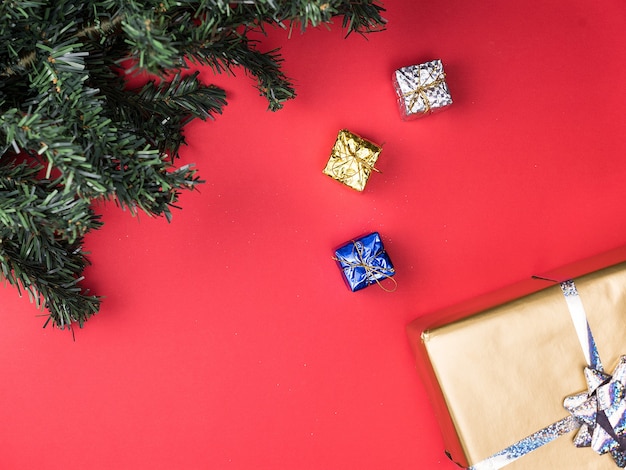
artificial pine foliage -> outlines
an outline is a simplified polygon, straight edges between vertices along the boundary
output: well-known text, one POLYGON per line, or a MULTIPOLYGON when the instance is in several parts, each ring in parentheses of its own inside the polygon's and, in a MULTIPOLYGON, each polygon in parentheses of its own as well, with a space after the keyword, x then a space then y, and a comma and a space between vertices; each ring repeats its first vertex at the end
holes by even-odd
POLYGON ((260 52, 247 33, 269 26, 303 30, 341 18, 346 33, 367 33, 384 29, 383 9, 376 0, 147 0, 143 1, 107 0, 1 0, 0 9, 0 265, 3 277, 48 311, 48 322, 61 329, 82 324, 99 309, 100 299, 82 287, 83 271, 89 261, 82 247, 85 234, 103 225, 90 206, 94 200, 110 200, 134 214, 139 210, 153 216, 164 216, 168 219, 182 189, 192 189, 201 182, 192 165, 176 166, 179 148, 185 143, 182 128, 193 118, 208 119, 221 112, 226 103, 224 90, 200 82, 196 74, 184 72, 190 63, 211 67, 217 74, 240 66, 256 79, 256 86, 274 112, 296 95, 292 85, 282 71, 279 51, 260 52), (129 89, 126 78, 135 72, 147 72, 152 78, 141 88, 129 89))

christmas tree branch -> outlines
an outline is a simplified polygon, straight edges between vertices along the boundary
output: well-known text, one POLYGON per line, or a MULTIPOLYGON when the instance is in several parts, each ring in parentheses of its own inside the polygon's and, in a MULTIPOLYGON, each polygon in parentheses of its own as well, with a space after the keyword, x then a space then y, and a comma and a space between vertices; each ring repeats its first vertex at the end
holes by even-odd
POLYGON ((153 146, 157 146, 161 152, 167 152, 173 156, 177 155, 179 147, 184 143, 182 129, 191 119, 198 118, 205 120, 221 113, 226 103, 225 92, 218 87, 201 85, 197 72, 184 77, 177 73, 170 82, 164 81, 157 84, 153 79, 140 88, 128 90, 103 81, 99 85, 100 90, 107 98, 107 112, 113 120, 126 122, 130 127, 138 130, 153 146))
POLYGON ((232 71, 233 66, 243 66, 246 71, 257 78, 257 88, 263 96, 267 99, 270 111, 275 111, 282 108, 284 102, 295 97, 296 93, 292 84, 282 71, 281 66, 282 58, 278 53, 278 49, 263 53, 250 46, 255 42, 232 32, 229 36, 221 38, 219 42, 208 44, 204 47, 188 51, 189 55, 200 63, 211 67, 216 72, 227 70, 232 71))
POLYGON ((30 248, 33 238, 23 231, 20 236, 0 238, 1 275, 12 285, 17 287, 18 291, 25 290, 37 307, 48 309, 49 317, 44 326, 50 321, 58 328, 70 328, 74 321, 81 327, 87 319, 98 311, 100 299, 80 287, 79 283, 83 280, 82 273, 88 262, 86 255, 81 249, 82 238, 73 244, 60 240, 48 240, 45 247, 46 258, 42 260, 33 258, 30 248), (55 263, 51 269, 46 259, 54 259, 55 263))
MULTIPOLYGON (((56 188, 53 182, 39 178, 40 166, 29 166, 25 163, 11 165, 6 164, 0 168, 0 223, 8 233, 17 233, 21 230, 25 230, 31 233, 36 241, 40 236, 47 239, 62 238, 72 243, 86 234, 89 230, 97 228, 101 225, 94 216, 91 210, 89 201, 75 197, 70 193, 65 193, 56 188)), ((41 252, 41 247, 35 246, 37 252, 41 252)))
POLYGON ((84 236, 102 225, 91 209, 93 200, 110 200, 133 213, 140 211, 170 220, 181 192, 195 188, 201 181, 192 165, 176 166, 179 149, 185 142, 183 129, 193 118, 208 119, 222 112, 227 100, 224 90, 201 83, 198 73, 182 73, 194 61, 220 72, 241 69, 256 78, 256 86, 272 110, 280 109, 286 101, 296 96, 294 87, 282 69, 282 59, 277 48, 264 53, 248 34, 263 31, 265 25, 274 25, 290 30, 296 26, 303 30, 340 19, 347 32, 368 33, 384 29, 383 8, 374 0, 80 0, 0 1, 0 275, 49 311, 49 323, 65 329, 75 322, 81 325, 99 309, 100 299, 80 287, 88 261, 82 247, 84 236), (128 90, 125 79, 135 71, 152 73, 143 86, 128 90))

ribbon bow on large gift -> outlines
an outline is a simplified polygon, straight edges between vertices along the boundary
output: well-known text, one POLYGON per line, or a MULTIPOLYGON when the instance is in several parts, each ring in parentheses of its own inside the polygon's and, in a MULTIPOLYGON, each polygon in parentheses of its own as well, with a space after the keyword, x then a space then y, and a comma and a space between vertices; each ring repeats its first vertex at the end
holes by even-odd
POLYGON ((576 447, 590 447, 599 454, 610 452, 617 466, 621 468, 626 467, 626 356, 621 356, 612 375, 605 373, 601 363, 596 345, 588 323, 585 310, 573 280, 569 280, 560 284, 587 363, 584 372, 588 388, 587 391, 565 397, 564 407, 570 412, 569 416, 523 439, 503 450, 472 466, 469 470, 498 470, 538 448, 571 431, 579 429, 573 441, 576 447))
POLYGON ((626 464, 626 402, 625 398, 626 382, 626 356, 621 356, 612 376, 605 373, 601 370, 585 367, 585 375, 588 386, 588 391, 565 398, 564 406, 581 425, 573 443, 578 447, 590 447, 600 454, 610 452, 618 467, 624 468, 626 464))

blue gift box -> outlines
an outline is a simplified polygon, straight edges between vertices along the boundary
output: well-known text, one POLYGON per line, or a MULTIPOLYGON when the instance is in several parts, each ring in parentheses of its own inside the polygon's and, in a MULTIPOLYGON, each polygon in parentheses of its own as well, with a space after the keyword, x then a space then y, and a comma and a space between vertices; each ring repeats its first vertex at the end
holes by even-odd
POLYGON ((393 289, 387 289, 380 284, 380 281, 395 276, 395 272, 392 262, 385 250, 379 233, 375 232, 346 243, 336 250, 334 258, 340 266, 349 287, 353 292, 364 288, 372 284, 377 283, 385 290, 391 291, 395 289, 395 279, 393 289))

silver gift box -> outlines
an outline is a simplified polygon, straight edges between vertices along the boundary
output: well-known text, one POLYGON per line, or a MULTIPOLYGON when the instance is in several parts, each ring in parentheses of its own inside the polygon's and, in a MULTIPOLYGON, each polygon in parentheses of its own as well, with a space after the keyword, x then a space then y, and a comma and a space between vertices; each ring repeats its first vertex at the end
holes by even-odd
POLYGON ((403 120, 409 120, 424 116, 428 114, 446 109, 453 102, 445 79, 445 74, 441 60, 434 60, 425 63, 401 68, 395 71, 393 77, 394 86, 398 97, 398 103, 403 120))

